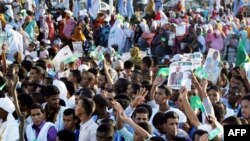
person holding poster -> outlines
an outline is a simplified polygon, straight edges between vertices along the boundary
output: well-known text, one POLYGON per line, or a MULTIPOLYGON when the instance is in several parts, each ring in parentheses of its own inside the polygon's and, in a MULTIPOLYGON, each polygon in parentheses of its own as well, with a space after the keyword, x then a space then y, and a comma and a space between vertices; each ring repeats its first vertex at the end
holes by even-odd
POLYGON ((210 49, 206 60, 203 67, 204 67, 204 69, 208 75, 208 80, 213 81, 211 82, 216 83, 218 79, 220 72, 219 74, 220 69, 219 64, 219 52, 216 50, 214 50, 210 49))
POLYGON ((170 76, 170 85, 180 85, 181 83, 182 78, 183 80, 183 72, 179 71, 181 70, 181 66, 177 66, 176 68, 176 72, 173 72, 170 76))

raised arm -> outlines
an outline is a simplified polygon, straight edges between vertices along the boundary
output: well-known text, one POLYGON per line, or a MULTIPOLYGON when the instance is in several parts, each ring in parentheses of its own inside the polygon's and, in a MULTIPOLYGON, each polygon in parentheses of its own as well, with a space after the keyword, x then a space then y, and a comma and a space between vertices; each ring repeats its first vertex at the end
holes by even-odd
POLYGON ((154 99, 155 91, 156 91, 156 87, 160 85, 160 83, 161 85, 164 80, 164 78, 160 76, 157 76, 154 81, 152 85, 152 87, 149 94, 149 101, 152 101, 154 99))
POLYGON ((192 109, 188 100, 187 92, 188 94, 188 92, 186 88, 184 87, 183 86, 180 90, 180 98, 182 101, 185 112, 185 113, 187 116, 192 125, 196 127, 197 128, 200 124, 199 120, 192 109))
POLYGON ((114 83, 110 75, 109 70, 111 66, 109 65, 105 59, 104 59, 103 63, 103 67, 107 80, 110 85, 113 85, 114 83))

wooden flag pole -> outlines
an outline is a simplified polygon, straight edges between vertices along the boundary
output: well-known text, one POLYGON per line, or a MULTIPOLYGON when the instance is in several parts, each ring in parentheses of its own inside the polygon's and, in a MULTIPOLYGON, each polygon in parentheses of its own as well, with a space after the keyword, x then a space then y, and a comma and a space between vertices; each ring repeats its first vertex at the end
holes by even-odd
POLYGON ((13 78, 14 79, 9 81, 13 81, 11 83, 11 88, 9 92, 11 91, 11 93, 14 99, 14 103, 16 111, 17 114, 20 122, 19 127, 19 135, 20 141, 24 141, 24 126, 26 114, 21 112, 19 104, 17 95, 16 90, 17 84, 19 80, 18 76, 14 75, 13 78))

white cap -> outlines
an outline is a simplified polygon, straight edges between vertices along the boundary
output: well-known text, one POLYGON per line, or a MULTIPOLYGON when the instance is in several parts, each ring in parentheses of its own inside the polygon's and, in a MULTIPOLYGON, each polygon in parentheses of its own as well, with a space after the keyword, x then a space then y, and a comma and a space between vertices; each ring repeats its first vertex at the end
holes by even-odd
POLYGON ((177 55, 174 55, 170 61, 172 62, 179 61, 180 61, 184 58, 183 55, 179 54, 175 54, 177 55))
POLYGON ((63 11, 71 16, 74 15, 72 14, 74 13, 69 10, 67 10, 63 11))

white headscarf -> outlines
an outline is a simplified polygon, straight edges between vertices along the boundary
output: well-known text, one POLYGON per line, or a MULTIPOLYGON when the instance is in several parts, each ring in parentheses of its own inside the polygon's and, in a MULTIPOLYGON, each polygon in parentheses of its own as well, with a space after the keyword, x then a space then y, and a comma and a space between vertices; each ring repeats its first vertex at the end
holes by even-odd
POLYGON ((65 85, 62 81, 58 80, 54 80, 53 83, 53 85, 57 87, 59 89, 60 93, 60 99, 64 100, 66 103, 67 97, 67 89, 65 85))
POLYGON ((4 97, 6 98, 0 98, 0 108, 1 108, 7 112, 9 113, 13 113, 15 111, 15 107, 12 101, 6 96, 4 97))

